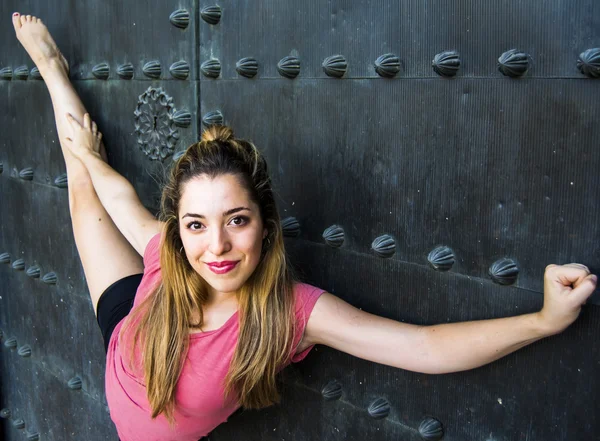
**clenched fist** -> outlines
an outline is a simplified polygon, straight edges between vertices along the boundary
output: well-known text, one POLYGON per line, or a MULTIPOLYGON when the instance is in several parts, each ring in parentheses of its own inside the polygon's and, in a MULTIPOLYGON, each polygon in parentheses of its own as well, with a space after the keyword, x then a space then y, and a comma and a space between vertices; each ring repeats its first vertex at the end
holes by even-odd
POLYGON ((544 305, 539 314, 542 325, 549 335, 560 333, 576 320, 583 305, 595 289, 597 282, 597 276, 592 274, 586 266, 580 264, 572 263, 564 265, 548 265, 545 270, 544 281, 544 305))

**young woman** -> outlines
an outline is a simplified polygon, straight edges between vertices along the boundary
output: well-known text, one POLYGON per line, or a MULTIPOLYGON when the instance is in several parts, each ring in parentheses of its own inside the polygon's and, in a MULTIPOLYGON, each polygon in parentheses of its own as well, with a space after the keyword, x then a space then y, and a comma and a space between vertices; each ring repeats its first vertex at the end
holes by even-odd
POLYGON ((141 204, 131 184, 108 165, 99 130, 90 119, 68 79, 68 66, 41 20, 15 13, 12 19, 18 38, 38 67, 50 92, 69 179, 69 204, 76 243, 107 351, 106 394, 112 418, 122 441, 197 440, 223 422, 239 407, 260 408, 278 401, 275 376, 287 364, 303 359, 314 344, 323 344, 374 362, 425 373, 444 373, 470 369, 486 364, 544 337, 561 332, 574 321, 597 283, 585 265, 573 264, 546 267, 543 310, 535 313, 501 319, 427 326, 406 324, 368 314, 317 288, 296 282, 288 270, 281 228, 265 161, 252 143, 236 138, 228 127, 211 127, 174 165, 163 193, 160 220, 156 220, 141 204))

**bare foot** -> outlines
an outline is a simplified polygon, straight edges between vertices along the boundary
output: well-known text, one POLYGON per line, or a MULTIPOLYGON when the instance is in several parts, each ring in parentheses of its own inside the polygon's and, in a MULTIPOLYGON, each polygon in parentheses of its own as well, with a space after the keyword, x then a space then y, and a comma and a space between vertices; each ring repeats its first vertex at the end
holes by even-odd
POLYGON ((17 38, 24 47, 38 68, 43 77, 48 69, 56 67, 63 70, 65 74, 68 74, 69 66, 47 29, 40 19, 29 15, 23 16, 18 13, 14 13, 12 18, 17 38))

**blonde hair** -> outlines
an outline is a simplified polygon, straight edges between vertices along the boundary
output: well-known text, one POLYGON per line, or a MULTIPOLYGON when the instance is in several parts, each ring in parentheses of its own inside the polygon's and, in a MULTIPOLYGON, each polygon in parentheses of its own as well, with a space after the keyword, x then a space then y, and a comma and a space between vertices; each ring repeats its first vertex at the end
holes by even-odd
POLYGON ((276 385, 276 374, 289 359, 296 330, 294 317, 293 278, 287 264, 280 221, 264 158, 251 142, 235 138, 231 129, 225 126, 212 126, 203 133, 200 141, 190 146, 174 166, 162 194, 160 219, 164 222, 163 238, 160 251, 162 281, 156 289, 126 320, 124 329, 134 330, 130 362, 134 362, 135 344, 141 343, 142 360, 152 419, 163 413, 170 423, 174 425, 175 397, 176 386, 188 351, 190 320, 194 311, 200 311, 199 326, 203 323, 202 307, 207 300, 207 284, 191 266, 180 249, 183 245, 180 238, 178 215, 179 203, 185 183, 197 176, 204 175, 211 177, 227 174, 236 175, 259 207, 263 224, 268 231, 258 266, 237 294, 239 316, 239 338, 224 385, 227 398, 232 397, 245 408, 262 408, 278 402, 279 396, 276 385))

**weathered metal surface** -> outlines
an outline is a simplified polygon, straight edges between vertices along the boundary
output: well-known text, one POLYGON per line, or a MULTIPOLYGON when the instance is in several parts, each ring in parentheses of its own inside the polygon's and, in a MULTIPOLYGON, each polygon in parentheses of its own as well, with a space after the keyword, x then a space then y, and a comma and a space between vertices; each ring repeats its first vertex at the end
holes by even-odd
MULTIPOLYGON (((134 184, 146 206, 156 210, 162 173, 205 126, 225 121, 239 136, 253 140, 268 158, 293 263, 303 278, 370 312, 406 322, 428 324, 500 317, 534 311, 542 306, 542 275, 546 264, 579 261, 600 272, 600 229, 598 127, 598 53, 600 45, 600 3, 588 0, 575 5, 554 0, 531 3, 461 1, 457 3, 339 1, 293 2, 84 2, 73 7, 59 2, 33 2, 26 11, 20 2, 9 0, 0 5, 5 26, 0 27, 0 128, 0 341, 0 422, 6 440, 117 439, 104 400, 104 353, 71 231, 65 173, 46 87, 14 35, 9 19, 14 9, 42 17, 70 62, 73 83, 104 136, 111 164, 134 184)), ((546 339, 487 366, 468 372, 433 377, 377 365, 320 347, 305 361, 284 371, 282 405, 236 415, 211 434, 211 440, 300 440, 427 439, 501 441, 526 440, 589 441, 600 433, 600 419, 595 402, 600 386, 595 370, 600 360, 596 340, 600 323, 600 293, 595 293, 575 324, 559 336, 546 339)))

